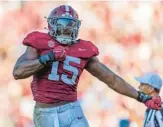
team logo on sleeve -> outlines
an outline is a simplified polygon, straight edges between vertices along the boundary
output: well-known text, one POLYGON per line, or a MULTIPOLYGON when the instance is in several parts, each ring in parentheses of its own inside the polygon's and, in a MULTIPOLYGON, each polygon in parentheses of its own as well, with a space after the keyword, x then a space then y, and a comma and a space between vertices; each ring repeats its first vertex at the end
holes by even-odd
POLYGON ((87 49, 81 48, 79 48, 79 51, 85 51, 87 49))
POLYGON ((51 40, 49 41, 48 42, 48 46, 51 47, 51 48, 55 46, 55 42, 51 40))

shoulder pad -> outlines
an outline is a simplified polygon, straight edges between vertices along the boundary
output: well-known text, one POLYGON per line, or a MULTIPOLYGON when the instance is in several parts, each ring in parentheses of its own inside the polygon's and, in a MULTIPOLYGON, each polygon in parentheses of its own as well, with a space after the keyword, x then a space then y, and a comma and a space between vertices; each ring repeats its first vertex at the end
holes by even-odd
POLYGON ((87 54, 89 58, 90 57, 97 56, 99 53, 99 51, 97 47, 90 41, 80 40, 82 41, 84 45, 88 50, 87 54))
POLYGON ((24 38, 23 43, 24 45, 29 46, 30 46, 36 49, 40 49, 45 48, 46 50, 46 46, 48 48, 46 44, 48 44, 43 42, 46 41, 47 41, 51 39, 49 35, 48 34, 36 31, 35 31, 30 33, 24 38))

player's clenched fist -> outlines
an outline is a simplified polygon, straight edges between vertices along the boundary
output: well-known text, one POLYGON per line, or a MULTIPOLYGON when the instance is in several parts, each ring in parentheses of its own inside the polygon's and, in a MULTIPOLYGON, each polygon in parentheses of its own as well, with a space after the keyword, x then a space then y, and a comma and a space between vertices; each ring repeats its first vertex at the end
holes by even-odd
POLYGON ((162 109, 161 108, 161 100, 160 96, 154 96, 156 97, 151 97, 153 98, 145 102, 145 105, 150 108, 158 110, 162 109))
POLYGON ((59 47, 55 47, 55 49, 54 49, 48 53, 43 55, 39 57, 39 60, 41 64, 47 65, 48 62, 59 61, 63 61, 65 58, 67 54, 66 48, 61 46, 57 46, 59 47))
POLYGON ((154 96, 152 97, 143 93, 144 92, 139 92, 138 100, 141 102, 142 102, 149 108, 157 110, 160 110, 161 108, 162 103, 161 100, 160 96, 154 96))
POLYGON ((63 61, 65 58, 67 54, 67 51, 65 47, 59 46, 57 47, 53 50, 53 52, 55 57, 54 61, 63 61))

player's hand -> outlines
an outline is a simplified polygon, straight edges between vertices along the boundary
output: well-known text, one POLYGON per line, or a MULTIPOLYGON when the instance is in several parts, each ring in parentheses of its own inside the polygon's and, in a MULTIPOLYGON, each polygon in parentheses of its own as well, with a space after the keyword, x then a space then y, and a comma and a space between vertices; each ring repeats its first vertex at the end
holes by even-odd
POLYGON ((48 53, 41 56, 40 56, 39 60, 41 64, 46 65, 47 65, 48 62, 59 61, 63 61, 65 58, 67 54, 66 48, 62 46, 57 46, 59 47, 55 47, 55 49, 54 49, 48 53))
POLYGON ((39 57, 39 62, 44 65, 46 65, 50 62, 52 62, 56 59, 55 58, 53 51, 50 51, 50 52, 39 57))
POLYGON ((53 49, 54 56, 54 60, 57 61, 61 61, 65 60, 67 53, 66 47, 60 46, 56 47, 53 49))
POLYGON ((162 105, 161 106, 161 102, 162 104, 160 96, 154 96, 156 97, 152 97, 152 99, 146 101, 145 104, 148 108, 155 109, 156 110, 160 110, 162 105))
POLYGON ((138 95, 139 93, 138 97, 138 101, 143 102, 147 107, 152 109, 159 110, 161 109, 161 102, 162 104, 160 96, 156 96, 152 97, 148 95, 145 94, 145 93, 138 91, 138 95))

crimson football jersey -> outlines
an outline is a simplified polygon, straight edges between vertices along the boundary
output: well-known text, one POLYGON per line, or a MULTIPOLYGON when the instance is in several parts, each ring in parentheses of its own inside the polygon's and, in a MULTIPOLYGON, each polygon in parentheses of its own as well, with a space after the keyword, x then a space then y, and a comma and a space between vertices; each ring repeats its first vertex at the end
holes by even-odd
MULTIPOLYGON (((77 99, 77 86, 79 79, 79 78, 85 67, 87 63, 90 58, 99 54, 97 47, 89 41, 81 40, 79 38, 78 43, 69 45, 61 45, 63 46, 67 48, 67 55, 65 60, 63 61, 55 61, 51 63, 35 74, 34 73, 32 84, 31 82, 31 87, 34 98, 35 101, 45 103, 56 103, 62 101, 76 101, 77 99)), ((47 33, 42 33, 37 31, 29 34, 24 38, 23 43, 24 45, 34 47, 37 51, 39 56, 45 54, 54 49, 55 51, 55 47, 60 45, 62 44, 59 43, 47 33)))

